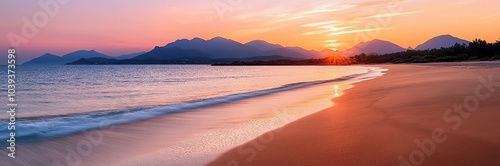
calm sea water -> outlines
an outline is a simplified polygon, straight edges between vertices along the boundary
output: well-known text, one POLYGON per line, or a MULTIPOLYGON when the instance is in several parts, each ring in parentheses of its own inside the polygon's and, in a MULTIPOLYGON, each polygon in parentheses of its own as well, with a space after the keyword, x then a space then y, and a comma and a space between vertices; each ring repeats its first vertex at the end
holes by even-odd
MULTIPOLYGON (((32 117, 52 115, 60 115, 121 109, 142 106, 153 106, 173 104, 219 97, 235 94, 282 87, 286 85, 331 79, 356 74, 367 72, 367 68, 361 67, 241 67, 215 67, 203 65, 139 65, 135 66, 19 66, 17 74, 17 92, 19 117, 32 117)), ((2 92, 6 93, 6 87, 2 85, 2 92)), ((5 72, 2 72, 2 78, 6 78, 5 72)), ((0 118, 5 119, 6 115, 1 114, 0 118)), ((7 109, 5 105, 1 105, 3 110, 7 109)))
MULTIPOLYGON (((10 160, 12 165, 35 165, 51 163, 66 163, 64 156, 68 155, 66 147, 76 146, 88 137, 79 135, 80 131, 97 130, 107 130, 101 146, 93 147, 95 151, 85 161, 85 165, 95 165, 118 164, 113 162, 145 153, 162 154, 162 164, 171 165, 202 165, 221 153, 271 130, 281 127, 300 118, 332 106, 331 99, 342 94, 343 90, 352 87, 353 83, 381 76, 384 70, 379 68, 354 66, 345 67, 337 66, 307 66, 215 67, 203 65, 144 65, 130 66, 18 66, 17 71, 17 88, 18 118, 16 122, 16 138, 20 144, 19 153, 26 154, 17 160, 10 160), (104 129, 107 125, 117 127, 117 131, 104 129)), ((0 140, 8 139, 8 128, 2 127, 0 131, 0 140)), ((0 114, 0 127, 7 126, 7 114, 0 114)), ((1 100, 7 103, 6 86, 2 86, 1 100)), ((0 104, 1 110, 7 110, 6 104, 0 104)), ((6 156, 4 151, 0 151, 0 156, 6 156)), ((2 77, 6 79, 6 73, 2 71, 2 77)), ((148 165, 140 162, 135 165, 148 165)), ((129 165, 128 159, 124 164, 129 165)))

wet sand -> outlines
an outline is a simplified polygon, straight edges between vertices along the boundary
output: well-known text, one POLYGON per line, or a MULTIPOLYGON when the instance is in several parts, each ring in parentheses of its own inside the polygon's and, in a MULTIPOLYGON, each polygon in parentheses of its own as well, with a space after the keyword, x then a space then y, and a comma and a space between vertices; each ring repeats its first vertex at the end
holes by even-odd
POLYGON ((379 78, 356 84, 354 88, 347 90, 343 96, 333 99, 335 106, 295 121, 281 128, 267 133, 247 143, 228 151, 208 165, 500 165, 500 159, 500 73, 500 62, 488 62, 486 63, 444 63, 420 65, 376 65, 389 69, 387 74, 379 78))

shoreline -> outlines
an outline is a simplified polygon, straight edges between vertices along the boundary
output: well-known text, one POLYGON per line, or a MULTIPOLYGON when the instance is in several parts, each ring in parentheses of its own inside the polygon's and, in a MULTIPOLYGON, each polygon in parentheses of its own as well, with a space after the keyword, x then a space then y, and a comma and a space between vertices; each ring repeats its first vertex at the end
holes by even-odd
POLYGON ((481 101, 476 111, 470 111, 467 118, 448 112, 457 103, 462 103, 468 96, 473 95, 476 87, 482 85, 480 78, 487 79, 490 73, 494 82, 498 82, 500 78, 499 62, 488 62, 487 66, 482 63, 448 63, 425 65, 372 65, 389 69, 386 75, 372 80, 356 83, 354 88, 347 90, 343 96, 331 100, 337 104, 332 107, 292 122, 279 129, 271 131, 226 152, 207 165, 303 165, 308 164, 323 165, 327 164, 340 165, 396 165, 401 164, 416 165, 420 164, 439 165, 447 164, 456 165, 471 165, 480 163, 484 165, 499 164, 500 160, 495 157, 500 155, 500 136, 495 127, 500 125, 495 118, 500 116, 500 112, 494 110, 500 96, 500 89, 491 93, 487 99, 481 101), (454 128, 460 122, 460 128, 454 128))

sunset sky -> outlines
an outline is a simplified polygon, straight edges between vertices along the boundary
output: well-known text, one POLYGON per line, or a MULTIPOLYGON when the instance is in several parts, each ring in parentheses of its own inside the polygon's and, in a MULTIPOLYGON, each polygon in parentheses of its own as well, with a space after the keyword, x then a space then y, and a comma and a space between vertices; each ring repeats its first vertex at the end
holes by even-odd
MULTIPOLYGON (((0 31, 2 35, 0 42, 3 50, 12 47, 17 49, 23 62, 47 52, 59 55, 82 49, 93 49, 112 56, 129 53, 149 50, 158 45, 162 46, 177 39, 198 37, 209 39, 218 36, 232 39, 243 43, 256 39, 260 39, 286 46, 299 46, 308 49, 320 50, 326 48, 345 50, 362 41, 374 39, 389 40, 405 48, 409 46, 414 47, 437 35, 448 34, 468 40, 479 38, 492 42, 500 38, 500 0, 344 0, 312 1, 298 0, 183 0, 63 0, 68 2, 59 6, 58 12, 52 13, 45 25, 39 27, 37 33, 20 45, 15 46, 8 40, 8 34, 15 34, 22 37, 23 18, 29 20, 45 9, 36 1, 13 1, 1 0, 0 5, 0 31)), ((56 0, 41 0, 42 3, 56 0)))

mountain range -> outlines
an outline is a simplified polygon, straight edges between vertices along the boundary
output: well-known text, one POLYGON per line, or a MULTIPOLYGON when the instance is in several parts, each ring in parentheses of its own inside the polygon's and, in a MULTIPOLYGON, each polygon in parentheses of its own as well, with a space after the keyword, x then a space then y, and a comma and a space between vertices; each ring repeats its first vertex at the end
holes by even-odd
POLYGON ((220 37, 216 37, 210 40, 206 40, 199 38, 195 38, 191 40, 185 39, 178 40, 172 43, 167 44, 164 48, 175 48, 175 47, 187 50, 197 50, 206 53, 210 54, 209 58, 237 58, 235 59, 244 58, 264 56, 271 56, 275 55, 299 59, 322 58, 322 55, 319 55, 317 51, 308 50, 298 47, 284 47, 280 45, 276 44, 272 44, 262 40, 256 40, 249 42, 245 44, 240 43, 233 40, 227 39, 220 37))
MULTIPOLYGON (((289 59, 320 59, 335 54, 335 51, 327 49, 319 51, 309 50, 298 47, 285 47, 278 44, 274 44, 261 40, 255 40, 244 44, 236 41, 220 37, 217 37, 207 40, 199 38, 187 39, 181 39, 163 46, 158 46, 147 52, 142 52, 134 53, 113 57, 100 53, 94 50, 82 50, 70 53, 63 56, 58 56, 48 53, 24 63, 24 65, 42 65, 46 64, 57 65, 61 65, 87 58, 94 58, 91 60, 102 62, 125 63, 142 63, 139 61, 147 61, 149 62, 153 60, 162 61, 161 63, 206 63, 236 61, 247 61, 289 59)), ((344 55, 351 56, 363 53, 370 54, 386 54, 408 50, 390 42, 376 39, 374 40, 360 43, 353 47, 342 52, 336 52, 344 55)), ((437 48, 453 46, 456 43, 461 44, 468 43, 468 41, 454 37, 450 35, 441 35, 433 38, 418 46, 416 50, 437 48)), ((86 60, 77 62, 77 64, 92 63, 92 61, 86 60)))
POLYGON ((98 57, 99 58, 113 58, 109 56, 98 52, 94 50, 80 50, 65 55, 61 57, 62 56, 58 56, 48 53, 47 53, 39 57, 33 59, 23 64, 24 65, 62 65, 84 58, 98 57))

